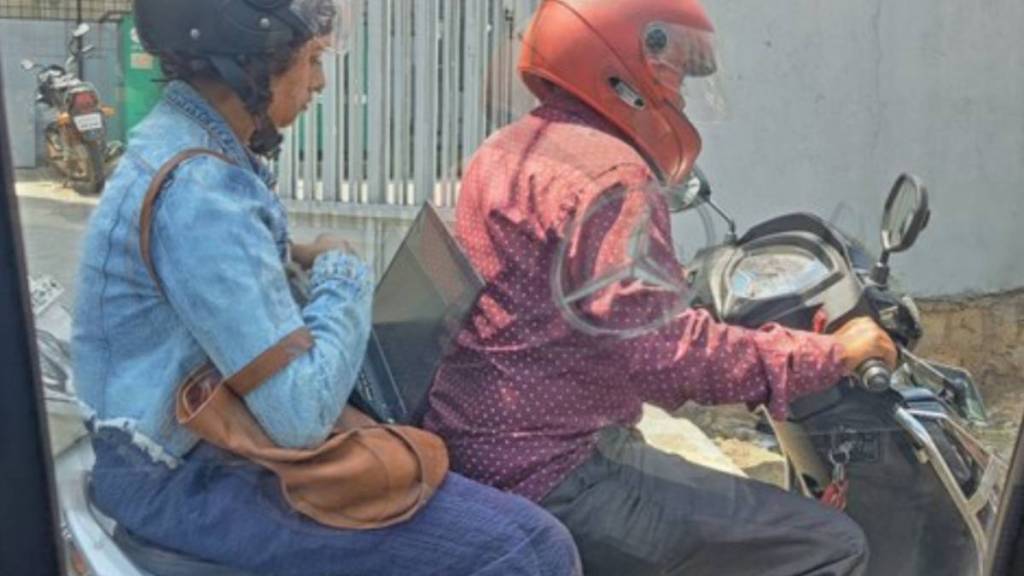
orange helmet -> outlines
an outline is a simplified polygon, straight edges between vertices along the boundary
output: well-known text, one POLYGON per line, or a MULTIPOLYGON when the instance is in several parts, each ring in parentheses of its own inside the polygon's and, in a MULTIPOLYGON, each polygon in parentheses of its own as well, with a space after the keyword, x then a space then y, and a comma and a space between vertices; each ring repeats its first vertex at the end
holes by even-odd
MULTIPOLYGON (((678 184, 688 175, 701 148, 700 136, 685 112, 684 81, 710 77, 718 68, 712 39, 714 30, 706 12, 697 0, 544 0, 524 37, 519 69, 525 84, 542 101, 557 87, 580 99, 623 131, 657 169, 666 184, 678 184)), ((721 99, 709 92, 700 103, 716 107, 721 99)))

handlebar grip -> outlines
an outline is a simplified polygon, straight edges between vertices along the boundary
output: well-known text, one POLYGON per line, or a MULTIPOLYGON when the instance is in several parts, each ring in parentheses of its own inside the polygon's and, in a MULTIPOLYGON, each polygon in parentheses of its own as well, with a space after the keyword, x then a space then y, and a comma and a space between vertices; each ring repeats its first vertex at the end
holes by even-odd
POLYGON ((878 393, 887 391, 890 387, 892 372, 889 368, 883 361, 876 359, 872 359, 864 362, 857 370, 857 375, 864 388, 871 392, 878 393))

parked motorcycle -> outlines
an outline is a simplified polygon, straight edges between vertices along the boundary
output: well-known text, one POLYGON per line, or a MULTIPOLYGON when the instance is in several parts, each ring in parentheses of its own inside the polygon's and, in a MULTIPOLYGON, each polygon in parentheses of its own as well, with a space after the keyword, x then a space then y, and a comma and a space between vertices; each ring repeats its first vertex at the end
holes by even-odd
POLYGON ((899 177, 886 202, 882 228, 882 257, 875 260, 859 242, 815 215, 800 213, 784 215, 759 224, 738 238, 735 224, 713 200, 706 179, 698 179, 674 203, 678 211, 707 206, 724 217, 731 230, 724 243, 702 250, 688 267, 696 294, 695 306, 706 308, 723 322, 754 328, 772 321, 795 329, 831 332, 853 317, 868 315, 876 319, 900 347, 899 369, 892 371, 879 360, 867 362, 858 373, 835 388, 794 401, 788 421, 771 423, 786 462, 788 489, 844 509, 864 529, 871 549, 869 575, 967 576, 981 572, 1007 468, 971 435, 969 424, 986 422, 986 413, 980 393, 967 371, 918 358, 912 351, 923 334, 919 312, 911 296, 901 293, 890 279, 890 255, 910 249, 930 218, 927 190, 913 175, 899 177))
POLYGON ((45 106, 53 117, 44 128, 47 162, 65 181, 74 184, 84 193, 99 194, 105 183, 107 163, 115 157, 119 149, 117 144, 107 145, 107 119, 114 115, 114 109, 103 105, 98 92, 93 84, 81 80, 76 64, 82 56, 93 50, 94 46, 77 47, 90 29, 87 24, 82 24, 73 33, 68 45, 69 56, 63 67, 56 65, 44 66, 25 59, 21 64, 26 72, 35 72, 38 84, 36 102, 45 106))

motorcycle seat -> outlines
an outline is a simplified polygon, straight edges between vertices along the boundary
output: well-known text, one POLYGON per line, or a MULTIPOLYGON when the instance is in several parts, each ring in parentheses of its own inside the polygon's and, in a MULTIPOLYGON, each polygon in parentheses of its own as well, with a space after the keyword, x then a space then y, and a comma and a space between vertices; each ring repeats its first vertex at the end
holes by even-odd
POLYGON ((222 566, 165 549, 130 533, 92 505, 89 483, 90 473, 94 459, 90 442, 84 437, 63 452, 56 459, 56 477, 58 494, 66 537, 70 540, 84 563, 93 574, 127 576, 249 576, 239 570, 222 566))

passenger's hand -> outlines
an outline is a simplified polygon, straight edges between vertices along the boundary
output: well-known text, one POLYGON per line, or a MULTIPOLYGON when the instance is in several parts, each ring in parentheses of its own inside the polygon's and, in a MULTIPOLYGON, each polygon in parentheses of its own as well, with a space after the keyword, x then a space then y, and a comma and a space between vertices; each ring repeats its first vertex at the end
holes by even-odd
POLYGON ((847 371, 852 374, 865 362, 872 359, 879 359, 892 369, 896 368, 898 356, 895 344, 885 331, 873 320, 867 317, 859 317, 848 322, 833 335, 843 349, 842 360, 847 371))
POLYGON ((349 243, 337 236, 329 234, 320 234, 313 243, 305 244, 293 243, 291 246, 291 254, 292 260, 304 269, 311 269, 317 257, 324 253, 334 251, 339 251, 349 254, 356 254, 349 243))

